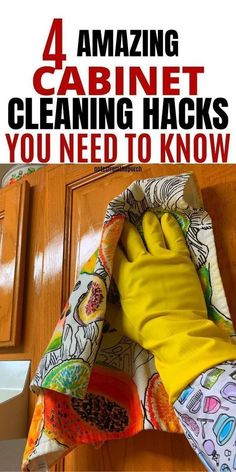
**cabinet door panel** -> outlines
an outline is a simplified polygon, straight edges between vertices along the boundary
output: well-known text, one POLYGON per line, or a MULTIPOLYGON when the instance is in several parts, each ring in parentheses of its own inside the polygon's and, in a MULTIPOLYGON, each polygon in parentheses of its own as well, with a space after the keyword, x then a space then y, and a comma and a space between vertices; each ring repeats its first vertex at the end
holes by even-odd
MULTIPOLYGON (((49 232, 58 242, 58 251, 55 257, 59 257, 63 245, 64 249, 62 286, 58 283, 54 288, 58 294, 50 308, 54 310, 60 296, 64 304, 78 278, 81 267, 98 246, 100 238, 102 225, 106 209, 110 200, 119 194, 136 179, 158 176, 163 173, 162 169, 151 166, 144 166, 142 173, 132 173, 124 172, 96 175, 81 176, 80 172, 71 166, 66 166, 66 169, 52 169, 50 181, 50 188, 48 197, 49 205, 49 232), (57 226, 55 226, 55 202, 62 201, 65 199, 64 214, 60 214, 58 205, 57 226), (63 187, 62 172, 67 185, 63 187), (61 241, 64 230, 64 242, 61 241), (60 189, 57 183, 61 182, 60 189), (57 197, 53 197, 57 192, 57 197)), ((58 470, 74 471, 147 470, 193 470, 204 470, 183 436, 150 431, 141 433, 133 438, 105 443, 101 449, 96 449, 90 445, 80 446, 64 458, 57 466, 58 470)), ((164 173, 173 173, 173 168, 164 169, 164 173)), ((52 281, 55 285, 55 272, 52 281)), ((52 295, 48 294, 47 301, 52 295)))
POLYGON ((20 335, 22 302, 24 275, 24 269, 26 242, 26 237, 29 189, 29 184, 25 182, 20 184, 16 184, 5 191, 0 201, 0 258, 0 347, 5 347, 14 346, 18 343, 20 335))
POLYGON ((73 261, 70 268, 70 290, 72 289, 79 275, 79 271, 81 267, 97 248, 100 240, 102 224, 108 203, 116 196, 120 194, 124 187, 129 185, 133 179, 127 175, 123 182, 119 175, 114 173, 107 178, 105 174, 101 179, 92 181, 86 184, 82 184, 78 181, 77 183, 74 182, 72 186, 68 186, 67 191, 72 193, 71 199, 73 203, 71 207, 70 215, 71 225, 71 238, 70 242, 71 248, 71 255, 70 260, 73 261))
MULTIPOLYGON (((229 275, 235 275, 236 259, 236 241, 235 237, 236 225, 234 206, 236 191, 236 166, 162 165, 144 165, 141 173, 132 173, 125 172, 93 174, 93 166, 68 165, 49 169, 47 187, 48 208, 46 232, 47 249, 44 262, 45 274, 44 295, 45 325, 54 322, 58 317, 78 277, 81 266, 98 246, 102 224, 107 205, 111 199, 120 193, 134 180, 165 175, 170 175, 194 171, 196 175, 203 194, 204 204, 212 216, 222 277, 232 313, 235 306, 234 295, 232 288, 233 278, 229 275), (56 244, 49 246, 49 241, 56 244), (54 270, 57 264, 58 271, 54 270), (49 272, 51 266, 51 277, 49 272)), ((192 450, 183 435, 168 434, 154 431, 145 431, 132 438, 113 441, 104 444, 103 448, 97 449, 90 445, 80 446, 60 461, 54 470, 79 471, 106 471, 110 470, 139 471, 201 471, 205 470, 192 450)))

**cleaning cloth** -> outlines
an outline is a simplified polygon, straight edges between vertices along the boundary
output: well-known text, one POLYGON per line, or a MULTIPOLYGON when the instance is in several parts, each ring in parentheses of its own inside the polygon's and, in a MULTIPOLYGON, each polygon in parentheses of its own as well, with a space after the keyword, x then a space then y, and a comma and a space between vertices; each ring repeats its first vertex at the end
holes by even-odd
POLYGON ((154 429, 172 432, 182 432, 181 428, 155 366, 153 355, 117 331, 109 322, 109 311, 111 304, 119 304, 119 297, 112 278, 113 259, 125 219, 131 221, 142 234, 142 216, 148 210, 153 211, 158 217, 167 212, 175 217, 182 229, 193 261, 196 267, 202 286, 208 310, 209 317, 233 339, 235 335, 218 268, 211 220, 204 208, 196 181, 192 174, 182 174, 177 176, 165 177, 135 181, 120 195, 109 203, 104 220, 99 248, 91 257, 81 270, 80 277, 71 294, 31 384, 31 388, 38 396, 24 455, 23 470, 45 470, 60 458, 78 445, 84 443, 101 443, 110 439, 129 437, 144 429, 154 429))

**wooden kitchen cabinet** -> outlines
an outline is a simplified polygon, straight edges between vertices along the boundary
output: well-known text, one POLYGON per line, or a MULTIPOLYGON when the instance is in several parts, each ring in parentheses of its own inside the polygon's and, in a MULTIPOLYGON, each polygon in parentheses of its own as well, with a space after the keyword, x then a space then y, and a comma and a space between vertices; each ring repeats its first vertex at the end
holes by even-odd
POLYGON ((4 347, 15 346, 19 342, 21 329, 21 317, 23 297, 25 260, 27 235, 28 204, 29 202, 29 186, 28 182, 22 182, 6 189, 1 192, 0 199, 0 347, 4 347))
MULTIPOLYGON (((145 165, 140 173, 117 172, 95 173, 92 165, 49 165, 33 174, 24 177, 23 182, 27 181, 30 186, 30 200, 27 239, 26 264, 23 304, 23 326, 20 344, 16 347, 0 348, 0 359, 31 359, 31 376, 32 376, 55 327, 57 321, 79 274, 79 268, 98 245, 103 219, 108 202, 136 179, 170 175, 194 171, 202 191, 204 203, 213 220, 219 264, 231 313, 236 313, 236 300, 234 296, 236 276, 236 217, 235 212, 236 190, 236 165, 145 165)), ((183 436, 152 431, 147 431, 129 439, 111 441, 98 450, 89 445, 80 446, 65 457, 54 469, 58 471, 131 471, 199 471, 204 469, 183 436)), ((35 396, 30 394, 30 418, 34 409, 35 396)), ((0 248, 3 240, 2 220, 0 211, 0 248)), ((0 203, 3 191, 0 190, 0 203)))

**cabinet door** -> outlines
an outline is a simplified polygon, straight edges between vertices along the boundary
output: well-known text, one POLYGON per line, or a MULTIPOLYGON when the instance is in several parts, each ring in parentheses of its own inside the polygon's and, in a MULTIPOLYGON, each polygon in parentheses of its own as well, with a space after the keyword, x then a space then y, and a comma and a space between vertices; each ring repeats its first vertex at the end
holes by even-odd
MULTIPOLYGON (((45 323, 59 315, 78 277, 80 268, 98 246, 100 237, 102 224, 107 205, 112 198, 119 194, 133 181, 137 179, 175 173, 174 169, 167 166, 163 169, 157 166, 143 166, 143 171, 137 173, 119 172, 94 174, 92 166, 64 166, 60 168, 52 168, 48 175, 47 187, 48 191, 47 200, 47 232, 46 250, 44 254, 44 277, 45 281, 43 290, 45 323)), ((81 445, 61 460, 54 470, 77 471, 140 471, 168 471, 172 470, 181 471, 200 471, 204 469, 195 455, 184 436, 179 434, 170 434, 154 431, 145 431, 132 438, 110 441, 104 444, 102 448, 96 449, 91 445, 81 445)), ((180 173, 182 169, 176 169, 176 173, 180 173)))
POLYGON ((23 293, 26 238, 29 192, 29 186, 28 182, 15 184, 6 189, 0 191, 0 347, 5 347, 14 346, 19 342, 21 327, 21 318, 23 293))

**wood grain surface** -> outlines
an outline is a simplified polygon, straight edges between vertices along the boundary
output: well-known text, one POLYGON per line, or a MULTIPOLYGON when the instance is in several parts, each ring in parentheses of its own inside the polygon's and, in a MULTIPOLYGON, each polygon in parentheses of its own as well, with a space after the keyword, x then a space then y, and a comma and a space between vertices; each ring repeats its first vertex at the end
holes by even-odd
POLYGON ((5 190, 0 209, 1 218, 0 257, 0 347, 14 346, 18 344, 21 330, 21 319, 23 299, 23 289, 25 262, 27 235, 28 203, 29 203, 29 186, 28 182, 22 182, 5 190))
MULTIPOLYGON (((19 346, 6 349, 0 347, 0 359, 31 359, 31 376, 32 376, 47 344, 69 294, 78 276, 80 265, 97 246, 106 207, 111 198, 118 194, 136 179, 183 173, 194 171, 202 192, 205 207, 212 217, 216 243, 219 265, 232 317, 236 321, 235 283, 236 279, 236 216, 235 212, 236 194, 236 165, 147 165, 142 167, 142 172, 134 173, 123 172, 107 173, 94 173, 94 167, 90 165, 50 165, 23 179, 30 183, 30 200, 27 242, 27 258, 23 304, 23 331, 19 346)), ((184 437, 180 435, 146 431, 130 439, 111 441, 98 450, 91 446, 80 446, 61 461, 53 470, 80 471, 204 471, 203 467, 200 463, 184 437)), ((29 422, 33 412, 35 397, 30 394, 29 422)), ((0 189, 0 203, 4 192, 0 189)))

